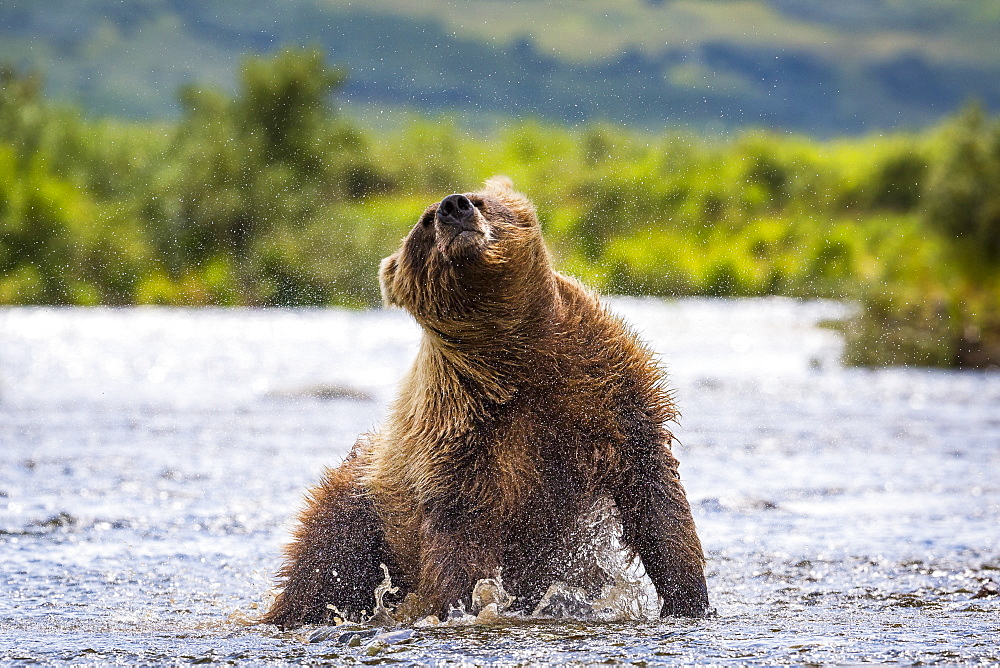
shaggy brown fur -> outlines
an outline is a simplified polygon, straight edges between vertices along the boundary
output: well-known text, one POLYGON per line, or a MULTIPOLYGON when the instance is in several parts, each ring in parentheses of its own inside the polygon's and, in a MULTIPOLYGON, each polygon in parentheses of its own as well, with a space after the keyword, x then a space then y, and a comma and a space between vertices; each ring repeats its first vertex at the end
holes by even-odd
POLYGON ((395 254, 383 260, 379 276, 385 303, 406 308, 423 328, 422 344, 382 430, 360 440, 347 460, 313 491, 280 575, 285 588, 263 620, 285 628, 330 620, 335 608, 352 616, 374 607, 373 589, 382 579, 381 562, 387 565, 395 585, 416 593, 427 611, 442 615, 461 600, 468 604, 476 580, 502 573, 504 585, 529 612, 555 579, 598 591, 607 578, 595 556, 587 553, 590 538, 584 517, 603 502, 612 501, 620 518, 621 544, 641 560, 662 601, 662 615, 702 616, 708 605, 701 547, 671 451, 667 424, 677 416, 661 372, 648 349, 583 286, 553 271, 532 205, 503 179, 489 181, 481 192, 451 197, 429 207, 395 254))

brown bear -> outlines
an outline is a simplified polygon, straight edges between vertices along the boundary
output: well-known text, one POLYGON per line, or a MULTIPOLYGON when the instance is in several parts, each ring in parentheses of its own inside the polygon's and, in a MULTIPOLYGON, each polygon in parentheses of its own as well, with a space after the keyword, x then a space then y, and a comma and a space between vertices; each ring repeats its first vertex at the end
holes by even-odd
POLYGON ((708 607, 703 554, 670 445, 669 423, 677 416, 660 367, 635 334, 578 282, 553 270, 533 206, 504 179, 492 179, 478 193, 452 194, 427 208, 398 251, 382 261, 379 278, 385 304, 406 308, 424 330, 417 358, 404 379, 383 430, 361 438, 345 461, 312 490, 279 576, 284 588, 262 620, 286 628, 329 621, 336 615, 356 616, 375 607, 374 590, 384 578, 382 563, 403 593, 414 592, 425 612, 445 616, 452 605, 467 605, 477 580, 501 574, 503 586, 528 613, 557 579, 598 593, 608 578, 597 555, 587 553, 596 532, 619 532, 620 546, 640 559, 662 602, 661 615, 702 616, 708 607), (614 507, 616 523, 595 526, 589 519, 601 504, 614 507))

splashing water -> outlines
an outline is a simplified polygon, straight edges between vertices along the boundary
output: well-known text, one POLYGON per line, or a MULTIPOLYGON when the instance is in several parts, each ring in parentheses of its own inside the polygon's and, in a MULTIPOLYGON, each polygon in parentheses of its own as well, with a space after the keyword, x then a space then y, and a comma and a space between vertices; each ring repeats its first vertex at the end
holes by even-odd
POLYGON ((655 618, 656 604, 655 594, 650 598, 651 583, 640 578, 629 578, 626 573, 618 573, 613 583, 605 586, 600 597, 590 597, 584 589, 571 586, 561 581, 553 582, 530 614, 510 609, 517 599, 505 590, 500 574, 477 581, 473 588, 471 598, 471 610, 467 611, 463 600, 452 606, 445 621, 434 615, 421 615, 424 606, 415 593, 410 593, 396 606, 385 605, 384 595, 398 593, 398 587, 393 587, 387 567, 382 565, 385 576, 374 592, 376 603, 374 613, 362 621, 366 626, 397 627, 409 624, 424 628, 441 625, 456 626, 510 622, 521 622, 532 619, 548 620, 605 621, 649 620, 655 618))
MULTIPOLYGON (((595 597, 584 589, 560 580, 553 581, 530 613, 512 609, 517 599, 503 587, 502 571, 498 570, 494 577, 477 580, 471 592, 471 610, 466 610, 464 601, 456 602, 443 622, 434 615, 420 616, 425 607, 415 593, 409 593, 399 605, 389 607, 384 601, 385 596, 398 593, 399 589, 393 586, 387 566, 380 563, 385 578, 374 590, 375 612, 364 620, 369 625, 392 626, 415 623, 423 627, 435 626, 442 623, 453 626, 533 619, 613 622, 657 619, 660 606, 654 586, 645 573, 640 561, 625 550, 620 542, 621 528, 617 510, 609 499, 602 498, 580 520, 577 534, 587 542, 580 548, 581 562, 590 563, 589 554, 596 554, 598 564, 610 580, 595 597)), ((579 565, 571 562, 566 565, 567 577, 579 565)))

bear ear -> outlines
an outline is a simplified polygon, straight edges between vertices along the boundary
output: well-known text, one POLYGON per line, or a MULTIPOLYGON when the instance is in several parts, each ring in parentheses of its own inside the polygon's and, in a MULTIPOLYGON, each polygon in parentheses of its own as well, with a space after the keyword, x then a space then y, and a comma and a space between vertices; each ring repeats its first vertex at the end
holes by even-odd
POLYGON ((398 264, 395 254, 383 259, 380 264, 379 277, 380 290, 384 307, 388 307, 400 305, 396 297, 395 292, 392 287, 397 269, 398 264))
POLYGON ((484 194, 500 197, 513 193, 513 182, 509 177, 501 175, 497 175, 485 181, 484 186, 484 194))

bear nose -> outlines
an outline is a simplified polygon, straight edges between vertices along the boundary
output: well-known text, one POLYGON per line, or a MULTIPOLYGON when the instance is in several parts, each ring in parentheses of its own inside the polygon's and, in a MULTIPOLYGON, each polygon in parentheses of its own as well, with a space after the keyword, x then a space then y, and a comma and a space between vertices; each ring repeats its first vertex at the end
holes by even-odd
POLYGON ((452 194, 443 199, 440 203, 438 208, 437 215, 442 224, 472 229, 474 218, 474 207, 470 200, 464 195, 460 194, 452 194))

